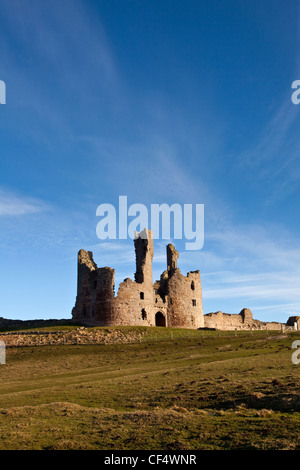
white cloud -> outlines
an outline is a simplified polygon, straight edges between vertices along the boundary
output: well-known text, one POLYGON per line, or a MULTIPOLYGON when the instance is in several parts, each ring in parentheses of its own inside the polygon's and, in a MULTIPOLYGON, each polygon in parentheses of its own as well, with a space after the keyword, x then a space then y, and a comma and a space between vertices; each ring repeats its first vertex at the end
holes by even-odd
POLYGON ((289 95, 285 93, 281 106, 279 106, 262 129, 260 137, 254 145, 243 153, 240 158, 240 169, 251 180, 251 184, 253 184, 253 174, 256 187, 260 186, 260 190, 265 193, 264 202, 265 205, 270 205, 282 200, 298 189, 300 175, 298 134, 299 136, 299 107, 292 104, 291 100, 289 95))
POLYGON ((258 283, 258 284, 250 286, 246 285, 241 287, 235 287, 227 286, 223 288, 218 287, 205 290, 205 297, 208 299, 222 298, 221 299, 231 298, 256 299, 274 299, 291 298, 295 299, 298 298, 300 302, 299 286, 288 287, 286 286, 282 287, 278 287, 277 285, 265 283, 263 284, 258 283))
POLYGON ((35 213, 44 211, 47 207, 45 203, 37 199, 27 197, 23 196, 19 196, 11 192, 6 191, 0 189, 0 216, 17 216, 35 213))

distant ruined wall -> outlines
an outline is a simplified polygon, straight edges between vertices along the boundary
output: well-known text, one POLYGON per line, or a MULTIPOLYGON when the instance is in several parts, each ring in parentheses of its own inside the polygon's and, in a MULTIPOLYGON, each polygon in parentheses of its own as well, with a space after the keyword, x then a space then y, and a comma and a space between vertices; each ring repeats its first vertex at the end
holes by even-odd
POLYGON ((221 330, 228 330, 241 329, 243 326, 243 320, 241 314, 227 314, 220 311, 204 315, 204 327, 221 330))
POLYGON ((253 315, 250 309, 245 308, 238 314, 230 314, 224 313, 220 311, 204 315, 204 327, 209 328, 220 330, 277 330, 281 331, 285 325, 281 323, 277 322, 262 322, 258 320, 253 319, 253 315))

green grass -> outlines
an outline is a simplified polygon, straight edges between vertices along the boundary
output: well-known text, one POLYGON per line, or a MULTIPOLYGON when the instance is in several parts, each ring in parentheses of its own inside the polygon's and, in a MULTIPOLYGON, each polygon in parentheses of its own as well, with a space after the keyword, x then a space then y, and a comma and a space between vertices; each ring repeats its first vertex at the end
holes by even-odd
POLYGON ((300 365, 292 365, 292 340, 300 338, 299 332, 281 336, 275 332, 260 332, 246 333, 222 332, 156 328, 142 328, 122 327, 123 334, 141 333, 142 341, 127 344, 47 346, 7 348, 7 365, 0 365, 0 449, 187 449, 300 449, 300 400, 299 379, 300 365))
POLYGON ((255 330, 252 332, 242 331, 218 331, 211 329, 194 330, 182 328, 154 328, 142 326, 138 327, 127 326, 105 327, 86 327, 81 324, 74 323, 70 320, 64 324, 55 325, 49 325, 23 326, 16 327, 10 326, 0 328, 0 333, 13 332, 57 332, 72 331, 82 327, 87 331, 102 331, 108 333, 115 331, 126 333, 140 333, 148 340, 165 339, 169 339, 172 337, 187 337, 191 338, 208 337, 224 337, 258 335, 264 336, 269 335, 279 334, 279 332, 267 332, 263 330, 255 330))

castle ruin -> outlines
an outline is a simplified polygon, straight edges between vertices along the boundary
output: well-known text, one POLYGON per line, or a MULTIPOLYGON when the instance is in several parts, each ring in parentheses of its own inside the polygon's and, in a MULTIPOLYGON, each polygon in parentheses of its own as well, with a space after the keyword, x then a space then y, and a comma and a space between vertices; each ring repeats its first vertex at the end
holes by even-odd
POLYGON ((161 326, 179 328, 189 328, 193 329, 206 328, 221 330, 250 330, 254 329, 277 330, 283 330, 289 325, 277 322, 263 322, 253 319, 252 311, 244 307, 239 314, 227 314, 220 311, 203 315, 203 309, 200 270, 188 272, 187 277, 183 275, 177 265, 179 254, 172 244, 167 244, 167 270, 163 272, 159 280, 153 284, 152 263, 154 253, 152 231, 145 229, 141 232, 136 234, 134 242, 136 259, 135 281, 127 278, 120 284, 117 295, 115 295, 115 270, 108 267, 98 268, 90 251, 80 250, 78 254, 78 277, 76 302, 72 312, 73 321, 89 326, 161 326))
POLYGON ((139 326, 160 326, 190 328, 196 329, 204 326, 201 279, 199 270, 190 272, 185 277, 177 266, 179 254, 171 243, 167 247, 167 269, 161 276, 160 280, 153 284, 152 265, 154 251, 152 234, 151 230, 146 229, 137 235, 134 241, 136 260, 135 281, 127 278, 120 285, 116 297, 114 290, 114 282, 115 270, 108 267, 98 268, 94 261, 92 252, 80 250, 78 254, 78 279, 76 303, 72 313, 73 320, 90 326, 134 325, 139 326))

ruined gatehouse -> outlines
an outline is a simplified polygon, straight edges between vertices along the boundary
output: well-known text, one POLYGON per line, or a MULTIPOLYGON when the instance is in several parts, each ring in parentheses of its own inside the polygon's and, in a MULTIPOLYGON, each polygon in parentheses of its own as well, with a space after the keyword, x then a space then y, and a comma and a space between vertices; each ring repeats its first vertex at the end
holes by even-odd
POLYGON ((87 325, 102 326, 127 325, 179 327, 196 329, 204 326, 201 279, 199 270, 190 272, 185 277, 177 266, 179 254, 171 243, 167 247, 167 270, 162 273, 160 280, 153 284, 152 263, 154 253, 152 232, 146 228, 141 233, 137 233, 134 241, 136 260, 135 281, 127 278, 119 286, 117 296, 114 291, 115 283, 115 270, 108 267, 98 268, 90 251, 80 250, 78 254, 78 279, 76 303, 72 313, 73 320, 87 325))
POLYGON ((202 290, 199 270, 188 272, 187 277, 183 275, 177 265, 179 254, 172 244, 167 244, 167 270, 163 272, 159 280, 153 284, 152 263, 154 253, 152 232, 145 228, 141 233, 137 233, 134 241, 136 260, 136 269, 134 281, 127 277, 120 285, 116 296, 115 293, 115 270, 109 267, 98 268, 90 251, 80 250, 78 254, 78 279, 76 303, 72 311, 72 317, 73 321, 89 326, 161 326, 192 329, 205 328, 221 330, 250 330, 254 329, 273 330, 284 330, 291 325, 297 325, 296 317, 291 317, 286 324, 275 322, 264 322, 253 319, 253 315, 250 309, 244 308, 237 314, 229 314, 219 311, 203 315, 202 290))

